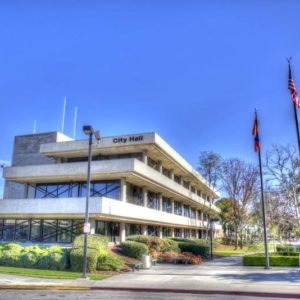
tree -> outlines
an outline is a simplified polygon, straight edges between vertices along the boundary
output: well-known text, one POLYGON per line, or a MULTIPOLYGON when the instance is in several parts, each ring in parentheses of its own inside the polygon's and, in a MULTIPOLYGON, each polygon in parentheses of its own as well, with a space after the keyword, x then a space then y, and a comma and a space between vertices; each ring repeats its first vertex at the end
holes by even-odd
POLYGON ((204 177, 211 187, 216 188, 217 188, 218 183, 220 178, 221 162, 222 161, 220 155, 214 152, 210 151, 202 151, 199 156, 198 163, 199 165, 198 170, 203 177, 204 177))
POLYGON ((266 153, 266 164, 265 169, 267 177, 267 182, 271 187, 281 198, 281 210, 285 211, 280 216, 281 220, 277 223, 287 224, 292 223, 300 229, 300 208, 299 204, 300 180, 300 171, 298 155, 295 147, 288 145, 283 146, 275 145, 266 153))
POLYGON ((246 163, 242 160, 238 158, 230 158, 223 161, 221 165, 221 170, 220 174, 222 183, 222 188, 229 198, 233 200, 233 205, 232 222, 234 227, 235 235, 235 249, 239 248, 238 247, 238 239, 240 239, 240 243, 241 249, 243 246, 243 238, 244 232, 249 222, 249 213, 248 215, 249 204, 254 202, 254 200, 257 196, 258 186, 258 169, 251 164, 246 163))

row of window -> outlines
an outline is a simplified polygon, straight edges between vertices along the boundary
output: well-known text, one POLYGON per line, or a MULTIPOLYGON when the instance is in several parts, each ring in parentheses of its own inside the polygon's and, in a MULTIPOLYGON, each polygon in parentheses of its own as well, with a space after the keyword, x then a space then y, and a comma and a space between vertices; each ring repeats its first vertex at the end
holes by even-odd
MULTIPOLYGON (((0 219, 0 240, 7 241, 15 241, 24 242, 29 241, 33 242, 56 243, 71 243, 77 235, 82 234, 83 228, 84 220, 59 220, 21 219, 0 219)), ((95 233, 106 236, 110 242, 120 242, 120 222, 100 221, 96 221, 95 233)), ((203 230, 194 230, 175 228, 174 233, 175 237, 196 238, 201 238, 207 233, 203 230)), ((125 224, 126 236, 143 234, 141 224, 125 224)), ((148 224, 147 229, 147 235, 152 236, 159 236, 160 227, 148 224)), ((163 237, 171 237, 173 231, 168 227, 162 227, 162 233, 163 237)))
MULTIPOLYGON (((80 197, 86 197, 87 191, 87 187, 86 182, 69 182, 65 183, 61 183, 37 184, 34 186, 28 186, 28 198, 57 198, 80 197)), ((92 181, 90 188, 90 197, 106 197, 118 200, 120 199, 120 181, 92 181)))
POLYGON ((14 241, 14 240, 23 242, 27 241, 53 243, 53 242, 64 243, 68 243, 72 242, 75 236, 81 234, 83 226, 84 220, 51 220, 29 219, 7 219, 5 220, 0 220, 0 240, 9 241, 14 241))

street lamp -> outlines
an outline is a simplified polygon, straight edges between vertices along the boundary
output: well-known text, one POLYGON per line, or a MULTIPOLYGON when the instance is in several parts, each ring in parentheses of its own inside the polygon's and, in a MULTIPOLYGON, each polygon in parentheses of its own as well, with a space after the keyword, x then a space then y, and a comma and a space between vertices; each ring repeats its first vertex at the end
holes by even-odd
POLYGON ((100 135, 99 131, 94 132, 93 128, 89 125, 84 125, 83 128, 84 133, 89 136, 88 158, 87 179, 87 189, 86 200, 85 213, 84 234, 84 250, 83 269, 83 273, 82 278, 87 278, 86 272, 87 268, 87 242, 88 234, 90 233, 89 214, 89 208, 90 186, 91 167, 92 153, 92 143, 93 135, 95 135, 96 140, 99 141, 100 139, 100 135))
POLYGON ((211 218, 209 219, 210 225, 210 255, 212 260, 213 258, 213 237, 214 223, 220 220, 217 218, 211 218))

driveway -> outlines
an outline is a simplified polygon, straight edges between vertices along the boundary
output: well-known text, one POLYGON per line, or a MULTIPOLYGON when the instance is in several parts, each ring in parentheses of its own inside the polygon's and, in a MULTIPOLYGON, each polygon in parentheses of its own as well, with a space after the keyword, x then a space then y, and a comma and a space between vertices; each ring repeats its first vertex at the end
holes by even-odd
POLYGON ((212 261, 207 261, 198 266, 190 265, 160 264, 148 270, 143 270, 133 273, 119 275, 102 281, 95 282, 92 284, 98 286, 115 287, 146 288, 184 289, 198 289, 209 290, 232 291, 283 292, 290 292, 299 293, 300 289, 300 268, 273 268, 267 271, 261 267, 242 267, 242 257, 226 257, 224 258, 217 258, 212 261))

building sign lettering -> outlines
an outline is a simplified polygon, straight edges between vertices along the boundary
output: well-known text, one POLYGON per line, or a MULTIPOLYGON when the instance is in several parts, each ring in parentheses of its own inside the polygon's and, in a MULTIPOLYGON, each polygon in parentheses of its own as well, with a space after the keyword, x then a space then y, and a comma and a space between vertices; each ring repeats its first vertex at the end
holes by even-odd
POLYGON ((131 142, 139 142, 143 141, 143 137, 144 138, 141 134, 140 136, 135 136, 123 137, 115 138, 113 139, 113 143, 121 143, 123 144, 131 142))

